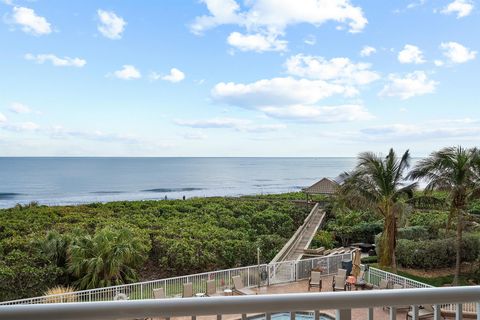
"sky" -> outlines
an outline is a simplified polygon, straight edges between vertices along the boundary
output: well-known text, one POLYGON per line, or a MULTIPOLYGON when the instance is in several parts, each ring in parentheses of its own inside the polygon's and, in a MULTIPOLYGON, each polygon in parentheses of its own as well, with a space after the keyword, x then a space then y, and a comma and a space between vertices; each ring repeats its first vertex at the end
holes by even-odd
POLYGON ((479 83, 480 17, 479 4, 472 0, 424 0, 392 1, 352 0, 182 0, 148 1, 104 0, 100 1, 28 0, 0 0, 0 156, 271 156, 304 157, 353 156, 362 151, 385 153, 392 147, 401 152, 409 148, 412 156, 424 156, 441 147, 453 145, 473 146, 478 144, 480 135, 480 91, 479 83))

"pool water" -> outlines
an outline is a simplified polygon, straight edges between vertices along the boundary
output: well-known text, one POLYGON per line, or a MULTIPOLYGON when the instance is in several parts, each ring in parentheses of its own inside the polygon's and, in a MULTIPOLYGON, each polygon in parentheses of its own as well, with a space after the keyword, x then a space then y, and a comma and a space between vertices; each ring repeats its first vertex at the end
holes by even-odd
MULTIPOLYGON (((271 315, 271 319, 274 320, 290 320, 290 313, 284 312, 286 313, 275 313, 271 315)), ((296 313, 295 318, 297 320, 311 320, 315 319, 313 314, 305 313, 296 313)), ((261 316, 257 316, 249 317, 250 320, 266 320, 265 315, 259 315, 261 316)), ((320 320, 332 320, 333 318, 323 314, 320 315, 320 320)))

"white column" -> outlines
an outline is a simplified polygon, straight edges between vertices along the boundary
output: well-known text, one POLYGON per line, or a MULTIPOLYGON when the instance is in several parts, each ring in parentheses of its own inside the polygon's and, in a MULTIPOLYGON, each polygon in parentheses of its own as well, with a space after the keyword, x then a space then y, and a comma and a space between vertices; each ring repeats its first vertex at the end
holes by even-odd
POLYGON ((412 308, 412 320, 419 320, 419 309, 418 305, 413 305, 412 308))
POLYGON ((336 312, 336 320, 351 320, 351 309, 337 309, 336 312))
POLYGON ((441 306, 439 305, 435 305, 434 308, 434 320, 441 320, 442 316, 441 318, 441 306))
POLYGON ((462 320, 463 316, 463 308, 462 304, 457 304, 456 307, 456 313, 455 320, 462 320))
POLYGON ((396 307, 392 306, 390 306, 389 319, 392 320, 396 320, 397 312, 396 307))
POLYGON ((373 320, 374 318, 374 310, 373 308, 369 308, 368 311, 368 320, 373 320))

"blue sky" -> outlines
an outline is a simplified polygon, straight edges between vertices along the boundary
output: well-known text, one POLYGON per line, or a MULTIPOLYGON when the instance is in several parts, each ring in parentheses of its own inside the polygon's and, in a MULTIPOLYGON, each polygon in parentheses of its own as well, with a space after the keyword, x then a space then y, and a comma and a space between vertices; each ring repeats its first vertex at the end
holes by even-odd
POLYGON ((480 133, 479 86, 480 17, 477 2, 466 0, 352 1, 344 0, 237 0, 120 1, 0 0, 0 156, 353 156, 364 150, 384 152, 393 147, 402 151, 409 148, 414 156, 423 156, 440 147, 459 144, 470 146, 478 144, 480 133))

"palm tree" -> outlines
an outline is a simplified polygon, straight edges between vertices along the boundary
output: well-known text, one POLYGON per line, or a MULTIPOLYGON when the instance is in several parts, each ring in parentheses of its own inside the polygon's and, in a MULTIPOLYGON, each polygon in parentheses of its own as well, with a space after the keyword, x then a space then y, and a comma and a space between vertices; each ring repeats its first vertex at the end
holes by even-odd
POLYGON ((412 179, 424 179, 427 183, 425 189, 426 193, 435 190, 442 190, 448 192, 448 199, 450 207, 450 219, 456 219, 457 224, 456 237, 456 262, 454 284, 458 284, 461 264, 463 223, 468 203, 471 199, 479 196, 480 192, 480 151, 476 148, 469 149, 459 146, 455 147, 448 147, 432 153, 429 157, 419 161, 409 175, 412 179))
POLYGON ((393 149, 391 149, 385 158, 370 152, 361 153, 358 157, 358 163, 353 171, 344 175, 345 179, 344 183, 340 189, 340 193, 344 196, 350 197, 363 205, 371 208, 384 218, 384 225, 381 240, 380 264, 383 266, 390 266, 396 273, 396 259, 395 254, 397 230, 397 220, 404 210, 404 204, 400 200, 406 196, 411 197, 413 193, 416 183, 405 184, 404 176, 405 170, 410 166, 410 157, 408 149, 399 159, 393 149))
POLYGON ((67 258, 67 249, 69 245, 70 240, 68 235, 60 234, 57 230, 48 231, 44 239, 40 240, 40 248, 42 252, 49 260, 53 262, 58 266, 64 268, 66 264, 67 258))
POLYGON ((81 289, 89 289, 114 285, 135 281, 137 277, 136 269, 142 265, 146 259, 149 248, 149 244, 148 239, 140 236, 132 230, 127 228, 116 229, 108 227, 97 232, 93 237, 90 235, 80 235, 73 239, 68 252, 69 255, 68 266, 69 271, 79 280, 75 284, 81 289))

